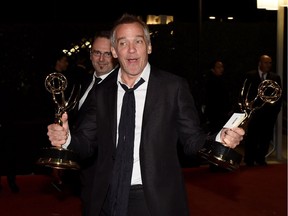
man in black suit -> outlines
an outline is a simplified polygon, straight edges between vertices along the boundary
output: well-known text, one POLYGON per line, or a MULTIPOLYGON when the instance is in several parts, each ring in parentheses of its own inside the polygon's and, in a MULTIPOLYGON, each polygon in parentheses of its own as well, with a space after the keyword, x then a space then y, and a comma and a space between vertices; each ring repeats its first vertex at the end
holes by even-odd
POLYGON ((84 73, 78 82, 81 86, 80 96, 79 97, 79 101, 73 112, 69 117, 70 127, 74 128, 77 120, 81 119, 80 113, 85 109, 81 109, 83 104, 87 104, 86 99, 91 90, 96 87, 94 85, 100 84, 118 65, 117 59, 113 58, 111 53, 110 32, 108 31, 98 31, 94 36, 92 40, 90 54, 90 60, 92 64, 94 70, 92 73, 88 73, 88 71, 80 71, 84 73))
MULTIPOLYGON (((161 215, 170 216, 188 216, 189 212, 184 182, 177 152, 177 142, 179 138, 186 154, 197 154, 209 137, 200 129, 198 115, 188 83, 185 79, 175 75, 158 69, 149 64, 148 57, 152 51, 149 30, 146 24, 136 17, 125 13, 115 24, 110 38, 112 46, 111 50, 114 58, 118 58, 120 69, 113 72, 105 80, 93 93, 91 102, 77 128, 73 134, 69 132, 68 116, 65 112, 62 117, 63 126, 52 124, 48 126, 48 135, 52 145, 71 149, 79 153, 81 158, 91 157, 96 154, 96 162, 93 166, 93 183, 90 189, 90 194, 85 198, 88 203, 86 216, 118 215, 157 216, 161 215), (117 141, 122 132, 122 127, 118 127, 120 119, 123 95, 125 100, 126 93, 122 87, 124 85, 129 88, 135 87, 141 79, 145 82, 134 90, 135 98, 135 125, 134 130, 135 134, 133 151, 132 170, 124 169, 123 175, 131 175, 128 187, 128 200, 116 200, 116 212, 113 198, 115 174, 117 171, 112 168, 118 165, 119 152, 118 147, 124 143, 117 141), (118 207, 122 208, 121 212, 117 211, 118 207)), ((216 139, 233 149, 243 140, 244 130, 240 128, 223 128, 217 137, 212 135, 209 139, 216 139)), ((125 187, 115 188, 120 191, 119 196, 127 192, 125 187)), ((123 158, 124 165, 130 162, 123 158)), ((127 134, 128 141, 131 134, 127 134)))
MULTIPOLYGON (((270 143, 273 139, 274 127, 279 113, 281 108, 282 100, 282 96, 278 101, 272 104, 266 103, 264 106, 252 113, 252 117, 248 124, 244 147, 244 162, 249 166, 254 166, 255 164, 264 166, 267 165, 266 159, 269 149, 270 143)), ((272 58, 267 55, 263 55, 259 57, 258 68, 259 69, 250 71, 245 74, 246 86, 251 85, 248 95, 248 100, 251 101, 257 96, 259 83, 264 80, 272 80, 277 82, 280 87, 281 85, 281 80, 280 76, 275 73, 271 71, 272 67, 272 58)), ((263 101, 257 100, 254 105, 254 107, 263 105, 263 101)))
MULTIPOLYGON (((90 91, 94 91, 96 85, 101 84, 118 65, 117 59, 113 58, 111 51, 110 35, 110 31, 98 31, 94 36, 91 43, 90 56, 90 60, 94 69, 93 73, 87 73, 87 71, 80 71, 84 73, 81 80, 79 80, 81 87, 80 95, 78 103, 74 109, 69 115, 69 125, 72 134, 75 129, 78 123, 77 122, 82 120, 82 116, 85 115, 85 111, 87 106, 89 107, 89 96, 90 91)), ((80 163, 81 168, 79 173, 74 170, 65 171, 71 175, 66 175, 67 181, 74 182, 73 188, 78 194, 80 185, 80 195, 83 202, 83 211, 85 211, 85 203, 87 195, 90 191, 91 184, 93 179, 93 171, 90 170, 94 162, 94 157, 90 157, 85 160, 82 160, 80 163), (79 186, 79 180, 81 181, 79 186), (80 175, 80 180, 78 178, 80 175)))

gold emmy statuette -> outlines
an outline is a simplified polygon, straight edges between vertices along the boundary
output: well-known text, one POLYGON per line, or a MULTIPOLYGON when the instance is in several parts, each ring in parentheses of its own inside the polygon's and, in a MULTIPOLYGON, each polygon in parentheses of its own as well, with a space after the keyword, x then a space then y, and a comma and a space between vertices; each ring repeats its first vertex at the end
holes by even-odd
MULTIPOLYGON (((272 80, 265 80, 260 83, 258 87, 258 91, 256 97, 250 101, 248 98, 251 84, 247 85, 247 80, 245 80, 241 92, 241 98, 242 100, 239 104, 241 113, 234 113, 228 121, 223 128, 227 128, 240 127, 246 130, 249 124, 249 122, 253 113, 268 103, 272 104, 276 102, 281 96, 282 90, 278 83, 272 80)), ((226 146, 221 143, 214 141, 210 141, 205 143, 204 147, 199 151, 199 155, 203 158, 207 160, 217 166, 233 171, 239 168, 243 156, 235 149, 235 150, 226 146)))
MULTIPOLYGON (((46 90, 50 92, 56 107, 55 112, 55 123, 62 125, 61 117, 63 113, 72 110, 76 104, 78 100, 79 95, 79 91, 75 94, 75 90, 74 86, 67 101, 64 94, 64 92, 68 83, 66 78, 63 74, 54 72, 48 75, 45 80, 45 84, 46 90)), ((41 155, 37 162, 38 165, 42 165, 53 168, 60 169, 67 169, 78 170, 80 167, 78 163, 78 155, 73 151, 59 147, 50 147, 46 148, 42 148, 41 155)))

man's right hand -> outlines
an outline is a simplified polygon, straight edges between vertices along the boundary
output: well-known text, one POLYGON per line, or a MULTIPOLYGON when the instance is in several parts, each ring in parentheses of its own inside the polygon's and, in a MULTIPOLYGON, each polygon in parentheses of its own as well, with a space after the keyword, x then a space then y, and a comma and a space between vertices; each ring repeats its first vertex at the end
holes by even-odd
POLYGON ((47 126, 48 130, 47 134, 52 145, 56 147, 60 147, 65 143, 67 139, 69 134, 68 115, 66 112, 62 115, 61 122, 62 120, 62 126, 58 125, 60 124, 54 123, 47 126))

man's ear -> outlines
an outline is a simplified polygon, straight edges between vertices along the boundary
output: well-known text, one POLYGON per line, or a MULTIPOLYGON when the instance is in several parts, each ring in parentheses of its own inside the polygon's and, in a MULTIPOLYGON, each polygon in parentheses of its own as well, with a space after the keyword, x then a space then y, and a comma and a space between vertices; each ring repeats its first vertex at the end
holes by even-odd
POLYGON ((148 54, 151 54, 152 52, 152 48, 151 44, 149 45, 148 46, 148 51, 147 49, 148 54))
POLYGON ((114 48, 115 47, 111 47, 111 51, 112 55, 114 58, 118 58, 117 54, 114 48))

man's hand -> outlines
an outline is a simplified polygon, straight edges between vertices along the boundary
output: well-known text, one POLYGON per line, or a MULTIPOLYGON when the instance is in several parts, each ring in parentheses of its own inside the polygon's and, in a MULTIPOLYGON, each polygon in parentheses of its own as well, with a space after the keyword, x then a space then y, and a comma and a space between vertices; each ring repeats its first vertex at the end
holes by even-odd
POLYGON ((62 116, 61 120, 62 122, 62 126, 58 125, 60 124, 54 123, 47 126, 48 130, 47 134, 51 143, 51 145, 58 147, 61 147, 66 141, 68 137, 69 132, 68 117, 67 113, 65 112, 62 116))
POLYGON ((237 128, 233 128, 227 129, 229 128, 223 128, 221 131, 220 137, 223 144, 228 147, 233 148, 234 148, 241 143, 240 142, 243 140, 243 137, 245 133, 244 129, 243 129, 239 127, 235 127, 237 128))

